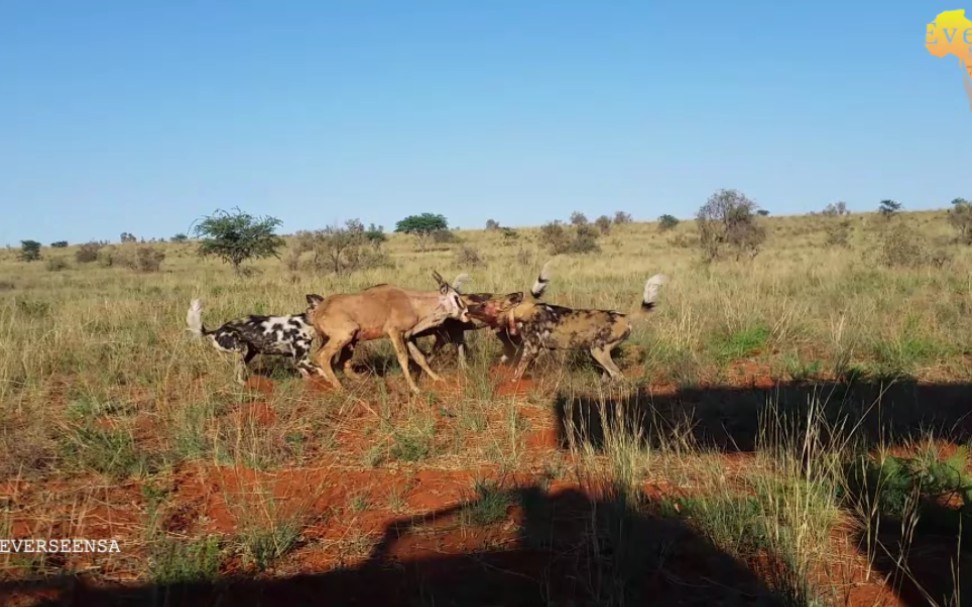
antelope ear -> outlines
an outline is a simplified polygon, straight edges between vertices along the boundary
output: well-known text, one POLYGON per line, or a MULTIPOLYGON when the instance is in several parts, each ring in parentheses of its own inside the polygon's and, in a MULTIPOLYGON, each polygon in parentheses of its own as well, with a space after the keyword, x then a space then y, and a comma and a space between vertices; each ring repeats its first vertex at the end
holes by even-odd
POLYGON ((444 294, 448 292, 449 286, 443 279, 441 275, 435 270, 432 275, 438 284, 440 288, 440 292, 444 294))
POLYGON ((315 294, 306 294, 306 300, 308 304, 311 308, 315 307, 323 301, 323 297, 319 295, 315 294))

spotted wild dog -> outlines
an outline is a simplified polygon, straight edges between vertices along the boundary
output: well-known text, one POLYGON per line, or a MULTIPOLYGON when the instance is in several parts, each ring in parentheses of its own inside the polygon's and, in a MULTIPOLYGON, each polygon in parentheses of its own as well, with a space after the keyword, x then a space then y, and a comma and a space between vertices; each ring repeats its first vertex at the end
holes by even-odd
MULTIPOLYGON (((523 301, 523 292, 515 292, 503 295, 489 293, 459 294, 467 307, 470 319, 467 323, 456 319, 448 319, 436 328, 412 335, 412 340, 434 335, 435 341, 427 358, 431 361, 446 344, 456 345, 459 364, 464 370, 467 366, 465 336, 466 331, 472 331, 490 327, 503 344, 504 352, 501 362, 505 362, 513 357, 520 342, 519 335, 510 335, 507 324, 503 320, 511 308, 523 301)), ((551 261, 547 261, 530 290, 534 300, 540 300, 549 284, 551 261)), ((453 282, 453 288, 458 292, 469 278, 468 274, 460 274, 453 282)))
POLYGON ((435 382, 442 379, 429 368, 423 354, 413 342, 411 336, 439 326, 449 317, 468 322, 467 307, 453 287, 443 281, 437 271, 432 274, 439 286, 439 291, 420 291, 408 290, 386 284, 377 285, 356 293, 332 295, 313 305, 308 317, 324 343, 315 355, 318 371, 338 391, 345 389, 337 378, 332 364, 337 356, 339 363, 344 360, 344 373, 353 379, 360 377, 351 367, 349 354, 358 342, 388 337, 391 341, 409 388, 414 392, 419 392, 407 365, 410 355, 435 382))
MULTIPOLYGON (((543 350, 560 350, 587 349, 610 379, 620 379, 623 375, 611 357, 611 351, 630 336, 632 329, 631 318, 626 314, 611 310, 589 309, 575 309, 544 303, 525 302, 511 309, 507 316, 510 333, 520 334, 523 344, 522 356, 513 376, 514 381, 520 379, 531 361, 543 350)), ((660 287, 667 282, 667 276, 657 273, 646 281, 639 312, 646 313, 653 309, 660 287)))
POLYGON ((305 295, 309 306, 303 313, 285 316, 250 315, 246 318, 230 321, 213 330, 207 330, 202 322, 202 303, 200 299, 193 299, 188 310, 186 320, 189 332, 196 337, 208 337, 211 343, 218 351, 238 354, 235 381, 245 383, 248 373, 248 364, 258 354, 288 356, 292 357, 299 372, 305 377, 317 372, 316 366, 308 357, 316 332, 308 320, 308 312, 324 298, 315 294, 305 295))

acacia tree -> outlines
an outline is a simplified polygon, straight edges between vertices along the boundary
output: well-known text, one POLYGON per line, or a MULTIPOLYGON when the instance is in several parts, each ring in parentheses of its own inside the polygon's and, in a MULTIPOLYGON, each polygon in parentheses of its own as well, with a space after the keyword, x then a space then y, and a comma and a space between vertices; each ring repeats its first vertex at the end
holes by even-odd
POLYGON ((420 247, 424 248, 429 237, 438 232, 443 232, 448 230, 448 222, 444 215, 425 212, 420 215, 415 215, 409 216, 396 223, 395 233, 415 234, 419 239, 420 247))
POLYGON ((900 211, 902 206, 900 202, 888 199, 880 201, 879 205, 878 212, 887 219, 889 220, 900 211))
POLYGON ((766 237, 765 229, 756 222, 758 205, 743 194, 733 189, 722 189, 713 194, 699 210, 696 217, 700 241, 706 261, 712 261, 720 257, 728 247, 735 250, 737 260, 744 251, 754 258, 766 237))
POLYGON ((952 207, 948 212, 948 221, 959 233, 959 239, 962 244, 972 244, 972 203, 963 198, 956 198, 951 202, 952 207))
POLYGON ((29 262, 41 259, 41 243, 34 240, 21 240, 21 251, 18 257, 23 261, 29 262))
POLYGON ((277 257, 277 251, 284 243, 283 239, 274 232, 282 224, 281 220, 268 216, 259 219, 234 207, 234 212, 216 210, 211 216, 207 216, 194 227, 194 233, 201 238, 198 250, 199 256, 215 256, 232 265, 237 275, 241 274, 241 265, 248 260, 273 256, 277 257))

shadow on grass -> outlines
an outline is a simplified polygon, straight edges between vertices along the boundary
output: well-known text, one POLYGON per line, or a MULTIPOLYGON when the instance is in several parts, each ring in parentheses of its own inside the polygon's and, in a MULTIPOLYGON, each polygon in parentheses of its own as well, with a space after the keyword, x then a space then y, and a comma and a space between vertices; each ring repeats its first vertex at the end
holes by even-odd
MULTIPOLYGON (((800 436, 809 423, 811 403, 816 402, 824 418, 823 431, 853 432, 851 454, 859 457, 879 445, 896 446, 928 438, 960 446, 972 442, 972 384, 923 384, 908 379, 889 381, 859 379, 845 382, 783 382, 770 389, 725 387, 694 388, 658 395, 645 390, 601 395, 558 394, 553 402, 560 446, 566 449, 571 441, 601 451, 605 446, 605 423, 639 436, 649 444, 657 446, 681 439, 698 449, 727 453, 755 451, 759 443, 761 422, 768 419, 800 436)), ((972 500, 966 499, 963 507, 945 506, 927 497, 922 500, 919 521, 910 533, 899 517, 882 515, 879 528, 871 520, 871 540, 863 530, 853 538, 866 555, 869 541, 875 571, 885 577, 904 605, 972 605, 972 500)), ((845 500, 862 500, 866 487, 849 487, 845 500)), ((964 487, 966 497, 972 495, 972 486, 964 487)), ((858 521, 867 529, 865 520, 858 521)))
POLYGON ((100 585, 82 578, 49 579, 0 584, 0 604, 17 604, 15 597, 35 599, 28 604, 45 606, 178 605, 191 606, 215 605, 254 606, 329 605, 545 606, 554 605, 785 605, 785 601, 745 565, 717 548, 681 521, 648 515, 649 507, 630 507, 624 495, 616 493, 605 499, 591 499, 574 489, 551 494, 534 485, 505 493, 508 511, 484 527, 468 524, 470 509, 480 508, 485 497, 453 507, 390 523, 365 562, 357 567, 271 579, 237 578, 170 586, 139 585, 123 586, 100 585), (512 518, 519 524, 514 538, 502 529, 512 518))
POLYGON ((808 383, 780 383, 770 389, 723 387, 690 388, 663 395, 654 395, 644 389, 618 397, 607 393, 603 396, 557 394, 554 403, 560 446, 567 448, 569 427, 574 429, 576 439, 600 449, 603 445, 602 408, 610 420, 623 419, 626 427, 636 429, 653 444, 671 440, 673 430, 685 427, 698 448, 726 452, 752 452, 756 448, 762 416, 770 412, 791 423, 805 424, 810 402, 820 402, 829 423, 835 428, 842 423, 846 429, 853 429, 865 448, 879 443, 892 444, 929 436, 956 443, 968 442, 972 436, 972 384, 920 384, 911 380, 897 380, 889 383, 864 381, 808 383))

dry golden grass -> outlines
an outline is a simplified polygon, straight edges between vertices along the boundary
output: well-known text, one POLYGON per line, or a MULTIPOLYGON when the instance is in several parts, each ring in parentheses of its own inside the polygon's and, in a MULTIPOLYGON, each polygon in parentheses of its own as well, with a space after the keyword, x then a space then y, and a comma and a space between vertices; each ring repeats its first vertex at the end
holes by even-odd
MULTIPOLYGON (((88 520, 132 497, 140 504, 125 524, 109 530, 149 557, 149 566, 137 559, 94 562, 93 569, 107 578, 165 581, 212 578, 230 562, 263 570, 317 545, 344 564, 366 556, 376 529, 339 520, 340 537, 328 536, 325 512, 338 508, 357 517, 388 504, 393 513, 421 514, 422 506, 410 506, 406 495, 422 471, 541 475, 604 491, 605 481, 637 506, 645 484, 673 488, 670 506, 691 507, 711 540, 743 560, 765 550, 786 560, 785 576, 769 584, 792 604, 828 604, 839 589, 818 587, 819 565, 831 559, 827 532, 841 517, 833 488, 841 484, 840 456, 852 454, 853 428, 833 432, 832 420, 813 419, 797 434, 774 431, 773 423, 761 423, 762 440, 745 473, 727 471, 721 456, 694 443, 689 418, 658 443, 603 408, 604 445, 596 449, 573 433, 565 449, 529 447, 527 438, 551 429, 551 394, 588 394, 608 402, 611 390, 651 387, 685 388, 759 380, 834 379, 855 371, 883 378, 906 376, 927 381, 969 382, 972 327, 966 320, 972 299, 972 249, 957 245, 942 212, 909 213, 891 221, 920 236, 921 254, 948 253, 938 261, 890 268, 880 263, 888 222, 876 215, 851 216, 849 247, 827 246, 827 227, 839 220, 820 217, 763 218, 769 238, 756 259, 701 265, 691 221, 661 233, 655 224, 616 225, 599 241, 602 253, 556 257, 548 301, 575 307, 636 309, 645 278, 659 271, 670 276, 655 312, 614 356, 634 386, 606 389, 597 383, 598 372, 578 357, 551 357, 533 368, 534 391, 511 393, 490 369, 498 356, 498 345, 485 332, 471 338, 471 369, 464 375, 452 370, 444 388, 419 379, 423 395, 409 397, 388 344, 375 342, 359 349, 355 359, 387 371, 387 377, 371 377, 344 395, 309 389, 285 361, 264 361, 275 383, 271 395, 234 385, 231 364, 208 346, 188 339, 183 318, 191 298, 202 297, 207 327, 251 313, 280 314, 302 311, 305 293, 333 294, 387 282, 418 289, 433 289, 431 272, 472 274, 467 291, 507 292, 527 289, 547 258, 534 229, 518 230, 519 238, 509 241, 499 232, 457 230, 460 242, 419 252, 412 237, 392 235, 385 247, 393 265, 341 277, 289 271, 279 259, 257 262, 254 276, 238 279, 229 267, 196 257, 193 243, 155 245, 166 253, 161 273, 143 273, 74 262, 74 248, 43 250, 45 258, 65 258, 68 263, 17 262, 15 250, 0 251, 0 479, 0 535, 83 532, 88 520), (180 527, 161 523, 186 502, 177 493, 187 467, 197 464, 272 475, 311 470, 320 474, 306 489, 324 497, 318 505, 302 499, 298 514, 280 515, 279 496, 224 499, 234 514, 227 528, 199 519, 180 527), (378 472, 393 486, 328 499, 324 479, 378 472), (457 263, 462 246, 476 250, 485 265, 471 269, 457 263), (755 544, 737 545, 739 533, 759 535, 755 544), (801 452, 817 463, 809 474, 801 463, 801 452), (823 434, 839 434, 846 441, 835 447, 823 434), (196 542, 172 550, 173 538, 196 542)), ((28 568, 47 573, 58 567, 0 554, 0 566, 16 579, 28 568)))

